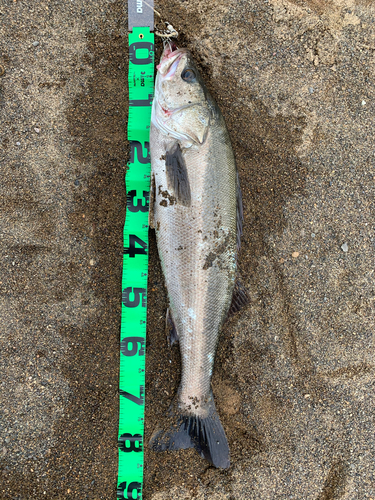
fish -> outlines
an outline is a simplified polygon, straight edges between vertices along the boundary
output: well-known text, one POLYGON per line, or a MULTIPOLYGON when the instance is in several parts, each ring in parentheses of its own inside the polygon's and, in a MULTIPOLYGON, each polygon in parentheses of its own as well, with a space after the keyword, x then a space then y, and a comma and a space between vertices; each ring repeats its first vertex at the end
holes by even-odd
POLYGON ((178 339, 181 356, 181 381, 175 398, 171 405, 166 428, 156 428, 148 445, 155 451, 195 448, 200 455, 216 467, 225 469, 230 466, 229 446, 225 432, 216 409, 211 384, 215 356, 220 332, 229 312, 235 312, 248 301, 243 287, 236 285, 237 259, 243 222, 242 200, 237 169, 229 135, 222 113, 206 86, 190 51, 170 43, 164 49, 157 71, 151 117, 150 142, 152 185, 150 197, 150 227, 155 229, 158 251, 168 293, 169 305, 166 320, 172 325, 170 335, 172 344, 178 339))

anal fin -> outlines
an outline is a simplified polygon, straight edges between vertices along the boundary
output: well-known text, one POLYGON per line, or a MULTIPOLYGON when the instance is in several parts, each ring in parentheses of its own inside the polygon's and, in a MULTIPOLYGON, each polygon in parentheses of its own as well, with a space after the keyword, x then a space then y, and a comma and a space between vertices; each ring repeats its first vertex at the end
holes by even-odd
POLYGON ((169 308, 167 309, 166 318, 166 333, 171 347, 175 343, 179 341, 177 330, 171 315, 170 312, 169 308))

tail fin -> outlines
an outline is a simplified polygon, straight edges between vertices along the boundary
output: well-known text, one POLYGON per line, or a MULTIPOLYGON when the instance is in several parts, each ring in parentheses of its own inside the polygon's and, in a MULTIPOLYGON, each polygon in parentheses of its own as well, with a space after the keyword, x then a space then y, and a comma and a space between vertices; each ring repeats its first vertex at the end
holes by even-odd
POLYGON ((185 449, 194 447, 200 455, 216 467, 224 469, 230 467, 228 442, 218 414, 216 410, 212 392, 208 404, 206 416, 195 415, 191 412, 187 414, 182 412, 177 403, 172 404, 170 411, 170 418, 171 424, 168 430, 163 430, 157 429, 152 436, 148 445, 155 451, 163 451, 170 450, 185 449))

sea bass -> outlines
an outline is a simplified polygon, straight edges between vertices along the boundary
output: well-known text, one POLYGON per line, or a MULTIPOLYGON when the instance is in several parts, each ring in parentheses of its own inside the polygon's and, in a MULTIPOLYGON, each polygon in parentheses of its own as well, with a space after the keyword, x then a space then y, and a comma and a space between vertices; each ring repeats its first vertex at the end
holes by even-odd
POLYGON ((211 379, 219 333, 231 307, 234 311, 243 298, 232 301, 236 275, 236 260, 242 228, 242 206, 237 171, 229 137, 223 117, 216 103, 210 95, 188 50, 169 44, 164 50, 157 72, 151 122, 150 142, 153 188, 150 205, 150 224, 156 231, 158 249, 169 297, 169 318, 174 327, 170 337, 179 339, 182 367, 182 377, 176 398, 170 409, 170 428, 155 431, 149 445, 158 451, 195 447, 199 454, 217 467, 226 468, 230 466, 228 441, 215 407, 211 386, 211 379))

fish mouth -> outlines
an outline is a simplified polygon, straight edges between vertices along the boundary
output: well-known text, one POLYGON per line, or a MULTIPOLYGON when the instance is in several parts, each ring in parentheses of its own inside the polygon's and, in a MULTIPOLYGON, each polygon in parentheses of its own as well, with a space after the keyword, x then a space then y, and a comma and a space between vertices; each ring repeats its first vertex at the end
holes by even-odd
POLYGON ((178 49, 177 45, 173 42, 169 42, 167 46, 165 48, 162 57, 167 57, 171 55, 172 53, 177 51, 178 49))
POLYGON ((182 48, 178 49, 174 43, 170 45, 172 46, 167 46, 164 51, 161 58, 160 63, 156 67, 159 73, 163 80, 169 80, 174 77, 178 67, 180 61, 183 55, 187 53, 187 49, 182 48))

